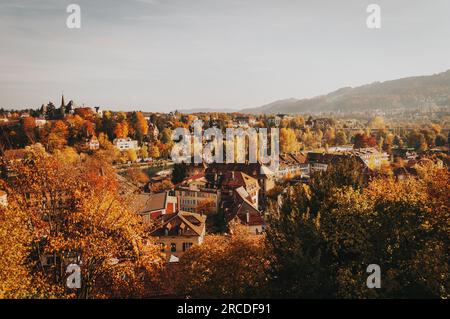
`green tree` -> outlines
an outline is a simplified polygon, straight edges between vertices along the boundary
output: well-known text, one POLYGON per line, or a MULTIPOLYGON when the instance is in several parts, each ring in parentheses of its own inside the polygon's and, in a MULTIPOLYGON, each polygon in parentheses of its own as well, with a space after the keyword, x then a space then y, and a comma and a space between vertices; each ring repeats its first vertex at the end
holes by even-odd
POLYGON ((173 165, 172 178, 171 180, 173 184, 177 184, 181 182, 186 178, 187 174, 186 165, 182 163, 177 163, 173 165))

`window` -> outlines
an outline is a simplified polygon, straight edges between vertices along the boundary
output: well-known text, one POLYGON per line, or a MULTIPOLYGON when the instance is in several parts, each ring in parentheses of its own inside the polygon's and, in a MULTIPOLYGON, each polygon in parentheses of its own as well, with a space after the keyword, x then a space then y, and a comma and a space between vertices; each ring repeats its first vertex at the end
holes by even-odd
POLYGON ((171 243, 171 252, 176 252, 176 243, 171 243))
POLYGON ((183 252, 184 252, 188 249, 194 244, 189 242, 184 242, 183 245, 183 252))

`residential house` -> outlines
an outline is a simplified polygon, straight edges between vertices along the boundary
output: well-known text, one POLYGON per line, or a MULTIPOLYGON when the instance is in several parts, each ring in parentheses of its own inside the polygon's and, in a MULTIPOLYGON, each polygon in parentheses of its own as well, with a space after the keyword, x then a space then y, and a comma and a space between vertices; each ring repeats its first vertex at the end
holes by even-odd
POLYGON ((100 144, 98 139, 94 134, 91 138, 86 141, 86 145, 89 149, 90 150, 98 150, 100 146, 100 144))
POLYGON ((178 205, 177 198, 173 196, 170 196, 168 192, 163 192, 155 194, 138 194, 134 199, 132 206, 135 212, 139 215, 143 217, 144 223, 149 224, 151 220, 155 219, 162 215, 168 214, 172 214, 178 210, 178 205))
POLYGON ((206 230, 206 216, 181 210, 168 214, 160 215, 155 222, 156 226, 149 234, 154 237, 161 248, 161 252, 165 253, 168 260, 176 260, 182 256, 189 248, 195 245, 199 245, 203 242, 206 230))
POLYGON ((225 198, 226 200, 226 195, 233 196, 235 191, 239 189, 240 195, 245 197, 255 208, 258 208, 259 202, 259 193, 260 187, 256 179, 242 172, 238 171, 229 171, 221 176, 220 187, 224 193, 225 198))
POLYGON ((178 199, 181 210, 189 212, 200 213, 217 213, 218 211, 221 198, 221 194, 220 190, 207 187, 207 181, 204 176, 204 174, 199 174, 199 175, 189 178, 175 187, 175 195, 178 199))
POLYGON ((249 199, 248 195, 242 186, 234 191, 234 196, 232 202, 224 202, 224 208, 225 216, 227 223, 234 221, 236 221, 247 227, 250 233, 257 235, 262 233, 265 229, 266 225, 263 217, 261 213, 249 199))
POLYGON ((256 163, 211 163, 206 170, 205 176, 210 183, 217 185, 221 182, 221 177, 229 172, 234 171, 242 172, 253 178, 257 180, 260 187, 260 195, 266 193, 275 187, 274 173, 266 166, 259 161, 256 163))

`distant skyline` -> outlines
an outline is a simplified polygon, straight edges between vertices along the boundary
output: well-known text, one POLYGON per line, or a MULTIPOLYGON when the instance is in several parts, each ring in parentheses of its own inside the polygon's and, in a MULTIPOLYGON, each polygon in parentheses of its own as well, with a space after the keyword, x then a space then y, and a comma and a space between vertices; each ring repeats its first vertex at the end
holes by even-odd
POLYGON ((287 98, 308 98, 327 93, 346 86, 355 86, 413 76, 434 74, 450 70, 450 0, 427 1, 423 0, 347 0, 343 1, 257 0, 34 0, 15 0, 0 3, 0 108, 36 108, 50 100, 59 105, 63 92, 67 101, 72 99, 79 105, 100 106, 113 110, 138 110, 154 112, 199 108, 224 109, 240 109, 259 106, 287 98), (382 29, 372 30, 366 27, 366 7, 373 2, 381 6, 382 29), (81 6, 82 29, 68 29, 66 8, 71 2, 81 6))

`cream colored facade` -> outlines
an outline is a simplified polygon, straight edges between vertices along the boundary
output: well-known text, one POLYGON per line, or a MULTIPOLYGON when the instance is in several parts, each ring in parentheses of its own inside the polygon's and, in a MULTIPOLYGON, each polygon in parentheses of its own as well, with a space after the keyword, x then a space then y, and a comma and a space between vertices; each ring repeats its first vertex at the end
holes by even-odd
POLYGON ((186 252, 186 250, 193 246, 202 244, 204 238, 204 234, 201 236, 162 236, 157 238, 156 241, 161 247, 161 252, 165 253, 167 259, 169 259, 171 255, 173 255, 179 258, 186 252))
POLYGON ((203 204, 207 205, 208 209, 211 213, 215 213, 218 211, 220 200, 220 192, 216 190, 212 189, 201 188, 194 184, 190 184, 189 187, 178 187, 175 191, 175 195, 179 200, 180 210, 196 213, 200 213, 196 211, 198 207, 203 204))

